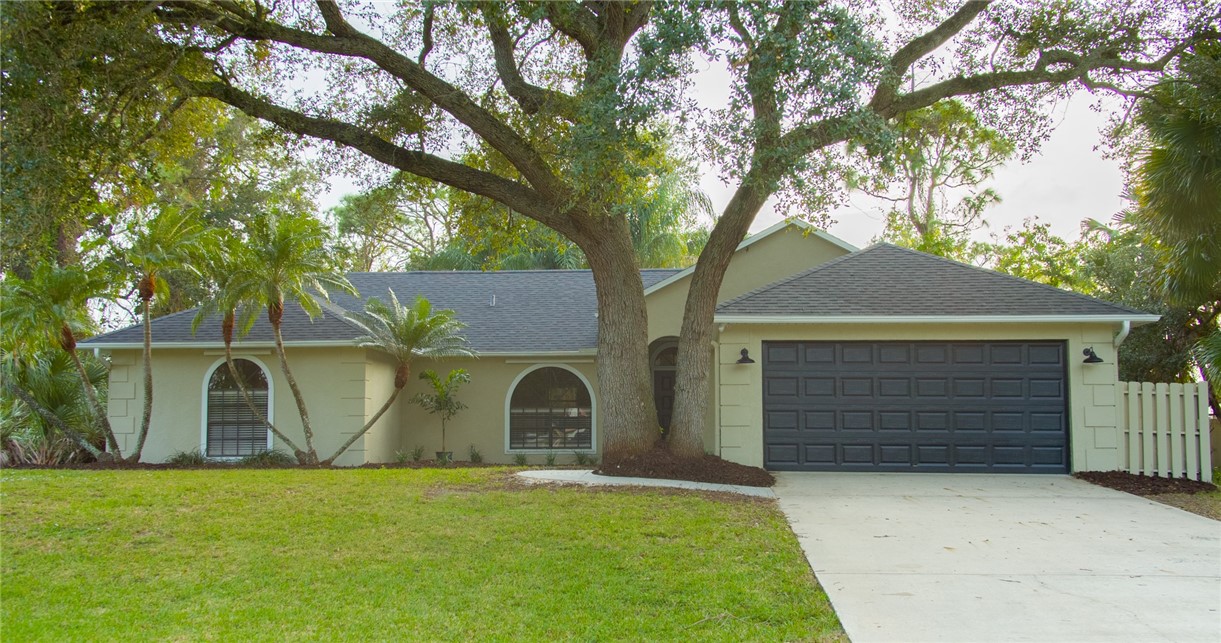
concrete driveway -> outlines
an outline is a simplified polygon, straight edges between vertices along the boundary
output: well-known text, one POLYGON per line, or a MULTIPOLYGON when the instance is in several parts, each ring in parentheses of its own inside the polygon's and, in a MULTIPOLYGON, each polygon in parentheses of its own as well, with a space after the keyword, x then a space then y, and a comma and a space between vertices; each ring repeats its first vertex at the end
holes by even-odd
POLYGON ((895 474, 779 473, 775 492, 821 584, 825 588, 850 638, 857 643, 872 641, 1204 641, 1221 642, 1221 522, 1064 476, 895 474))

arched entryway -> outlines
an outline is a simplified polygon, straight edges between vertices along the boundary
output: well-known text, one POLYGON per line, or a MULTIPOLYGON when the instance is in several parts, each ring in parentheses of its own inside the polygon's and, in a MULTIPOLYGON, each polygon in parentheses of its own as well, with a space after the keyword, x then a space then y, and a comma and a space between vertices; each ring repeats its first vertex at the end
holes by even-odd
POLYGON ((675 396, 675 376, 677 360, 677 353, 678 337, 665 337, 654 341, 650 346, 650 366, 652 375, 654 396, 659 425, 665 434, 670 427, 675 396))

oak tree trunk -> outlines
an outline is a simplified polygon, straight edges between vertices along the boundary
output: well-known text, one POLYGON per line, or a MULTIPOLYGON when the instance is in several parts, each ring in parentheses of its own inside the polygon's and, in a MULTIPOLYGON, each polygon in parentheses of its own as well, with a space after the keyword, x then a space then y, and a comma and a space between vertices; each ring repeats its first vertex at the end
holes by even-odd
POLYGON ((598 229, 580 246, 586 255, 596 285, 598 324, 597 358, 599 427, 603 434, 603 461, 608 463, 645 452, 651 448, 660 436, 648 363, 647 313, 639 269, 636 262, 626 218, 619 216, 605 216, 597 219, 598 229))
POLYGON ((704 455, 703 426, 709 401, 709 375, 718 365, 713 362, 712 343, 715 339, 713 320, 720 286, 737 246, 746 234, 752 221, 768 196, 752 183, 745 183, 734 195, 714 229, 705 248, 701 253, 693 273, 684 312, 679 341, 675 386, 675 399, 668 441, 671 452, 680 457, 697 458, 704 455))

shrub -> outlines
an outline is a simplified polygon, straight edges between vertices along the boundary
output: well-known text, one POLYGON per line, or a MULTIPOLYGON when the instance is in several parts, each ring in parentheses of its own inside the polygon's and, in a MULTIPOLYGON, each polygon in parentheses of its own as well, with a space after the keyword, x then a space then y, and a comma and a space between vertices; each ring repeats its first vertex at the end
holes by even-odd
POLYGON ((441 466, 447 465, 451 463, 451 456, 449 452, 441 452, 439 456, 436 461, 437 464, 441 466))
POLYGON ((545 466, 555 466, 556 462, 556 456, 554 452, 548 452, 545 457, 545 466))
POLYGON ((514 455, 513 459, 513 463, 518 466, 527 466, 527 456, 521 453, 514 455))
POLYGON ((403 464, 407 462, 411 459, 411 454, 404 450, 397 450, 394 455, 395 462, 399 464, 403 464))
POLYGON ((190 451, 179 451, 170 456, 166 461, 167 464, 179 466, 195 466, 202 465, 207 463, 207 459, 200 450, 197 448, 190 451))
POLYGON ((424 450, 424 446, 418 445, 411 450, 410 455, 412 462, 420 462, 423 458, 424 450))
POLYGON ((468 451, 468 458, 471 463, 483 463, 483 456, 473 444, 470 444, 468 451))
POLYGON ((596 463, 594 457, 587 453, 576 451, 574 454, 577 465, 591 465, 596 463))
POLYGON ((291 456, 281 451, 273 450, 260 451, 242 458, 238 462, 238 466, 257 467, 273 467, 292 466, 297 464, 296 460, 291 456))

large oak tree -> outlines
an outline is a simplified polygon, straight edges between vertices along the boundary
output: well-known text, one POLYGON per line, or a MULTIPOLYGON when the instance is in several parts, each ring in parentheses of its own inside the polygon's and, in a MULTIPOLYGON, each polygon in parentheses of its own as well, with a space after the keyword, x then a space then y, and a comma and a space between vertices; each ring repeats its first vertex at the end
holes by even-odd
POLYGON ((428 3, 394 8, 319 0, 315 2, 206 1, 87 5, 78 18, 119 13, 150 23, 144 38, 112 53, 116 60, 156 60, 174 97, 215 99, 303 136, 335 142, 381 164, 489 199, 555 230, 581 248, 592 270, 598 293, 598 374, 607 460, 650 447, 657 434, 648 375, 646 310, 627 216, 643 184, 656 128, 678 124, 690 132, 736 187, 695 266, 683 319, 670 447, 682 455, 702 454, 701 424, 706 406, 716 295, 734 250, 767 200, 779 194, 787 203, 817 205, 830 201, 840 144, 853 139, 883 150, 891 139, 891 124, 906 113, 955 98, 969 100, 991 125, 1005 124, 1037 141, 1044 105, 1071 85, 1126 93, 1151 83, 1168 62, 1201 39, 1215 39, 1216 9, 1198 2, 1077 3, 913 3, 882 9, 849 2, 600 2, 428 3), (697 68, 707 63, 724 71, 730 87, 726 106, 699 105, 690 92, 697 68))

